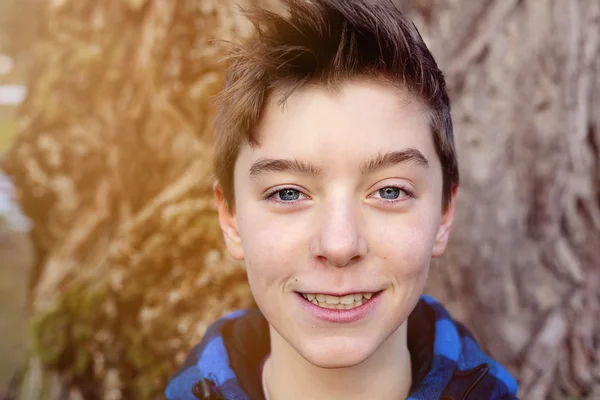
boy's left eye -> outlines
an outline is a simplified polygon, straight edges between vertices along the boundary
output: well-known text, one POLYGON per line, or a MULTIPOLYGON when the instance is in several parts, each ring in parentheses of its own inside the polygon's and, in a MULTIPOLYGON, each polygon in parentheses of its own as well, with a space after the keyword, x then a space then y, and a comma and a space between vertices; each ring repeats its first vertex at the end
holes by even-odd
POLYGON ((407 197, 411 197, 411 194, 406 190, 399 187, 392 186, 388 186, 380 189, 373 194, 374 197, 378 197, 384 200, 392 201, 401 199, 407 197))
POLYGON ((400 195, 401 191, 399 188, 393 187, 387 187, 379 190, 379 194, 382 198, 391 200, 393 199, 397 199, 400 195))

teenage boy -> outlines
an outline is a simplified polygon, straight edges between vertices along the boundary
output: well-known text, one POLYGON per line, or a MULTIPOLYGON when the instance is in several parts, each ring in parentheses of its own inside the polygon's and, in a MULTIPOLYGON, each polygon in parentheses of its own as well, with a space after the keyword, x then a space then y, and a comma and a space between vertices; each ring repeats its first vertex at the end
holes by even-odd
POLYGON ((217 320, 166 389, 167 399, 380 399, 516 399, 517 383, 502 366, 483 352, 465 327, 452 320, 445 309, 431 297, 421 296, 432 257, 440 256, 446 248, 455 206, 455 196, 459 178, 445 79, 414 25, 387 0, 283 0, 287 13, 277 15, 261 9, 247 12, 258 34, 240 46, 232 57, 227 86, 219 100, 219 113, 216 121, 215 192, 221 225, 228 251, 236 259, 245 261, 249 282, 258 309, 237 312, 217 320))

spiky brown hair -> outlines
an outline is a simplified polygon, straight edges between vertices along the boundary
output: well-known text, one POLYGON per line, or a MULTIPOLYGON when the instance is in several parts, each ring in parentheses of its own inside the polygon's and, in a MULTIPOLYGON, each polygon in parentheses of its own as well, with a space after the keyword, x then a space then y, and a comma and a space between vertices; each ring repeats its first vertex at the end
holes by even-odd
POLYGON ((426 106, 437 154, 441 162, 443 175, 442 210, 446 209, 451 200, 453 187, 458 186, 459 176, 449 101, 444 77, 414 24, 389 0, 280 0, 287 12, 279 14, 259 8, 243 11, 256 28, 256 34, 250 39, 235 46, 229 59, 230 65, 226 86, 217 101, 218 112, 215 122, 215 144, 214 167, 216 178, 221 186, 227 206, 234 208, 233 171, 240 147, 247 143, 253 146, 259 146, 259 138, 256 131, 269 96, 278 89, 282 94, 280 105, 298 87, 310 83, 332 88, 347 80, 361 78, 384 81, 410 93, 426 106))

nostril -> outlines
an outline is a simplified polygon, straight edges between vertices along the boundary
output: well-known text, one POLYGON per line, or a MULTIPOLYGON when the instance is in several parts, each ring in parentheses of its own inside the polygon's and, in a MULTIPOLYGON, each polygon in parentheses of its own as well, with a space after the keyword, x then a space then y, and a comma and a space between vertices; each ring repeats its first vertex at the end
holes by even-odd
POLYGON ((362 255, 355 255, 350 257, 341 255, 332 255, 330 256, 318 256, 317 258, 320 263, 338 268, 347 267, 354 264, 358 262, 362 259, 362 255))

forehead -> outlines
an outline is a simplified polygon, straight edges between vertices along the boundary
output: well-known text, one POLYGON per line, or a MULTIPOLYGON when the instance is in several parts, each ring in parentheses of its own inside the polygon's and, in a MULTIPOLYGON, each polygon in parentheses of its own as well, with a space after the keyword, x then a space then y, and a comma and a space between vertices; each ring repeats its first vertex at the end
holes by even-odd
POLYGON ((363 80, 347 82, 341 85, 335 90, 316 85, 306 85, 294 91, 282 105, 279 101, 280 93, 275 92, 270 98, 265 108, 262 119, 257 131, 258 146, 241 148, 240 157, 255 160, 261 157, 282 158, 293 158, 305 160, 315 160, 318 165, 324 160, 352 163, 361 162, 375 154, 402 150, 410 148, 419 150, 431 161, 437 160, 425 107, 421 101, 409 93, 391 85, 380 82, 363 80))

